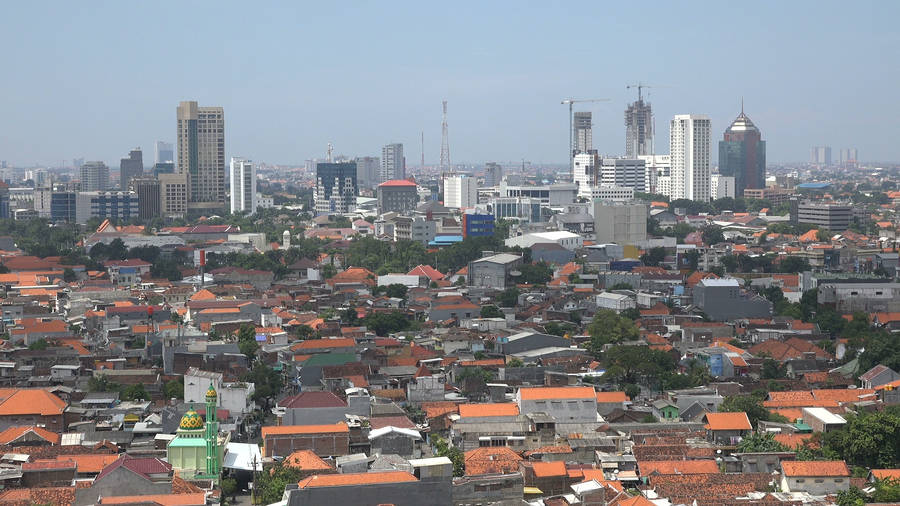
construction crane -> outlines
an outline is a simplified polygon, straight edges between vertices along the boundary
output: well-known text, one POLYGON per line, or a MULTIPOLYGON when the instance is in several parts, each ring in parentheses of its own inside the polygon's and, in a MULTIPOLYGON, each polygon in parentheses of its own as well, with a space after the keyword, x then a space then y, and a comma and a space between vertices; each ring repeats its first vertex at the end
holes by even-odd
POLYGON ((646 85, 642 83, 635 84, 626 85, 626 89, 630 89, 637 88, 638 92, 638 101, 642 100, 642 89, 647 88, 670 88, 670 86, 660 85, 646 85))
POLYGON ((570 136, 569 140, 570 170, 573 170, 574 150, 575 152, 574 139, 574 127, 573 104, 578 103, 605 102, 611 100, 607 98, 589 99, 577 99, 569 98, 561 101, 561 104, 569 106, 569 132, 570 136))

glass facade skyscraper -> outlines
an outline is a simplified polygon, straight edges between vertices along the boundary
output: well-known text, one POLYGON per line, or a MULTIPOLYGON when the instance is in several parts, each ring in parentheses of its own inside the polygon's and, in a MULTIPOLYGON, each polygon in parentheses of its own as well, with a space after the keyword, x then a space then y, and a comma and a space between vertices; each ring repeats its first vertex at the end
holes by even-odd
POLYGON ((766 154, 765 141, 761 140, 761 132, 744 113, 742 108, 741 113, 725 131, 723 140, 719 142, 719 175, 734 178, 735 197, 742 197, 745 189, 754 189, 765 188, 766 168, 766 154))

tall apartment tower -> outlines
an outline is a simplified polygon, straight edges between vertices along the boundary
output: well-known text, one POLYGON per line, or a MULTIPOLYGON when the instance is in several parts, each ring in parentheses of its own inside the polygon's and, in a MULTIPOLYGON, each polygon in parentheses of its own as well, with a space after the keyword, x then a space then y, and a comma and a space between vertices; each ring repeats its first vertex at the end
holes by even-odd
POLYGON ((172 143, 161 141, 157 141, 155 144, 155 164, 164 163, 174 163, 174 147, 172 143))
POLYGON ((128 190, 132 179, 143 175, 143 165, 142 152, 139 146, 129 152, 129 157, 120 159, 120 189, 124 190, 128 190))
POLYGON ((653 154, 653 121, 651 105, 649 102, 645 102, 640 98, 628 106, 625 111, 626 140, 625 153, 625 157, 633 159, 639 156, 649 155, 653 154))
POLYGON ((382 149, 381 163, 379 175, 379 183, 394 180, 405 179, 405 160, 403 152, 403 145, 399 143, 393 143, 384 146, 382 149))
POLYGON ((225 157, 224 112, 222 107, 199 107, 195 101, 180 102, 176 112, 177 120, 177 151, 178 157, 176 173, 187 175, 189 192, 188 197, 188 209, 200 210, 221 209, 225 207, 225 157))
POLYGON ((766 152, 765 141, 761 140, 761 132, 745 114, 742 107, 741 113, 724 132, 724 139, 719 142, 719 174, 723 177, 734 177, 734 194, 743 198, 744 190, 748 188, 754 189, 765 188, 766 168, 766 152))
POLYGON ((109 168, 103 161, 91 161, 83 163, 80 168, 81 184, 81 191, 104 191, 109 189, 109 168))
POLYGON ((813 164, 830 166, 832 163, 832 154, 830 146, 814 146, 811 150, 811 155, 810 162, 813 164))
POLYGON ((498 163, 494 162, 488 162, 485 166, 485 186, 495 186, 499 185, 503 178, 503 170, 502 166, 498 163))
POLYGON ((585 153, 592 150, 592 113, 588 111, 574 112, 573 121, 575 146, 573 156, 579 153, 585 153))
POLYGON ((705 202, 709 201, 710 191, 710 163, 711 121, 707 115, 676 115, 670 122, 671 191, 671 199, 686 199, 705 202))
POLYGON ((257 187, 256 168, 252 161, 233 157, 230 162, 231 212, 233 214, 247 213, 252 214, 256 212, 257 208, 257 202, 256 193, 257 187))
POLYGON ((138 216, 140 220, 145 221, 157 217, 161 215, 161 209, 160 182, 157 178, 150 176, 140 176, 131 179, 129 190, 137 194, 138 202, 138 216))
POLYGON ((337 213, 342 214, 349 213, 355 206, 358 193, 357 174, 357 167, 355 162, 328 162, 316 164, 315 210, 317 214, 337 213))
POLYGON ((377 186, 378 182, 381 164, 379 157, 365 156, 367 157, 357 157, 355 160, 357 167, 357 181, 359 188, 363 188, 370 189, 377 186))
POLYGON ((444 205, 449 208, 465 208, 474 207, 477 203, 477 180, 473 177, 461 175, 452 175, 444 178, 444 205))

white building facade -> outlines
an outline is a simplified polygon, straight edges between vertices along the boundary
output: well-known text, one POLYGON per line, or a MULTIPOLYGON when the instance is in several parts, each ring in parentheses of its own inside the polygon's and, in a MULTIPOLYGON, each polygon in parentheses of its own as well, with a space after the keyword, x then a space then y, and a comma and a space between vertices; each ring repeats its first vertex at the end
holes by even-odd
POLYGON ((710 175, 710 200, 715 200, 728 197, 735 198, 735 178, 731 176, 723 176, 717 172, 710 175))
POLYGON ((671 199, 686 199, 705 202, 710 200, 710 160, 711 122, 707 115, 677 115, 671 120, 670 127, 671 184, 671 199))
POLYGON ((246 213, 255 213, 257 209, 257 192, 256 169, 253 163, 249 160, 233 157, 230 162, 231 208, 231 214, 246 213))
POLYGON ((478 203, 477 198, 477 182, 475 178, 463 175, 448 176, 444 178, 444 205, 449 208, 466 208, 473 207, 478 203))

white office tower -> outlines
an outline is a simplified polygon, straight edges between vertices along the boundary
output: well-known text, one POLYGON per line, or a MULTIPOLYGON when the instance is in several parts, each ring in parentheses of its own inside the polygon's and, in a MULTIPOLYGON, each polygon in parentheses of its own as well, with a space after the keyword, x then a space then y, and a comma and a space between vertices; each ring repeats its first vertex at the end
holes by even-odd
POLYGON ((672 199, 686 199, 704 202, 709 201, 710 181, 710 147, 711 123, 709 117, 704 115, 675 115, 670 124, 670 142, 672 199))
POLYGON ((715 200, 728 197, 735 198, 735 178, 732 176, 724 176, 718 173, 713 173, 710 177, 710 200, 715 200))
POLYGON ((575 112, 573 117, 574 125, 575 154, 587 152, 592 150, 592 113, 588 111, 575 112))
POLYGON ((256 212, 257 206, 256 187, 257 189, 256 172, 254 164, 249 160, 232 157, 230 165, 231 203, 231 214, 249 213, 252 214, 256 212))
POLYGON ((573 163, 573 181, 577 188, 577 197, 590 198, 592 187, 598 184, 597 177, 598 166, 600 161, 599 156, 593 152, 583 152, 575 155, 573 163))
POLYGON ((475 178, 463 175, 453 175, 444 178, 444 205, 449 208, 467 208, 474 207, 477 203, 477 182, 475 178))
POLYGON ((601 186, 631 188, 635 191, 640 192, 645 192, 646 186, 645 176, 646 168, 644 160, 631 158, 602 158, 599 169, 601 186))
POLYGON ((402 179, 406 179, 405 168, 405 160, 403 152, 403 145, 399 143, 393 143, 384 146, 382 149, 381 163, 379 175, 379 184, 388 181, 402 179))
POLYGON ((672 198, 672 180, 671 176, 659 176, 656 181, 656 185, 654 193, 663 195, 667 197, 672 198))
POLYGON ((81 191, 106 191, 109 187, 109 168, 103 161, 91 161, 85 163, 80 167, 81 183, 81 191))
POLYGON ((641 155, 637 157, 645 162, 645 188, 648 193, 664 193, 658 189, 658 179, 661 177, 669 177, 671 174, 671 159, 670 155, 641 155))

